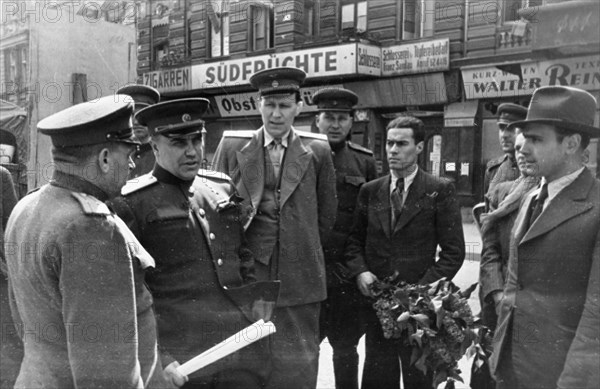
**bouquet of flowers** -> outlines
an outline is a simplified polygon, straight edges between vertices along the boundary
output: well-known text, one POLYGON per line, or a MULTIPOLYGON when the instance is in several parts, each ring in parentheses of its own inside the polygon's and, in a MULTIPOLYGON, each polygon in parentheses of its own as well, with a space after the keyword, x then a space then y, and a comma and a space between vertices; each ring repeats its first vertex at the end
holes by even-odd
POLYGON ((477 284, 473 285, 463 292, 450 281, 443 279, 429 285, 414 285, 398 280, 398 273, 371 285, 371 290, 376 300, 373 305, 382 326, 384 336, 388 339, 394 338, 404 342, 413 348, 411 363, 424 373, 433 372, 433 387, 437 388, 439 384, 446 382, 446 388, 454 388, 454 381, 463 382, 457 362, 468 352, 475 355, 478 335, 474 327, 474 318, 467 300, 477 284))

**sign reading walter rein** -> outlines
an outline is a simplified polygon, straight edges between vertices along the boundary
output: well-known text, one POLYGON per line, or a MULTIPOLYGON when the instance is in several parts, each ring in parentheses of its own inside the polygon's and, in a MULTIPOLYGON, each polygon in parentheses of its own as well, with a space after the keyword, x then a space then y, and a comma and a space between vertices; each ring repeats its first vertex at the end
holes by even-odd
POLYGON ((552 86, 556 85, 577 87, 586 90, 600 90, 600 55, 543 61, 512 65, 507 67, 496 67, 492 66, 461 69, 464 84, 464 88, 467 99, 474 99, 504 97, 525 96, 533 94, 534 90, 542 86, 552 86))

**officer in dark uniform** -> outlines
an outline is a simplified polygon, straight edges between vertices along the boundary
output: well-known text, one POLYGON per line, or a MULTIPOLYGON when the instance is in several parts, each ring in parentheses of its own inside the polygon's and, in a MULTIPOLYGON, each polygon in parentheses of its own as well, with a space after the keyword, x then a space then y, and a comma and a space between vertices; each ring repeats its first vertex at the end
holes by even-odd
POLYGON ((360 293, 352 280, 345 279, 344 246, 351 229, 358 191, 361 185, 377 177, 375 160, 371 151, 348 140, 353 121, 353 107, 358 101, 358 96, 351 91, 339 88, 329 88, 318 91, 313 97, 313 102, 317 105, 319 112, 316 117, 316 124, 320 132, 328 137, 336 173, 336 186, 338 201, 336 221, 332 232, 323 245, 326 266, 328 297, 321 305, 320 332, 321 340, 327 337, 333 349, 333 357, 336 388, 358 388, 358 355, 356 349, 358 342, 365 331, 360 312, 367 304, 366 300, 360 293))
MULTIPOLYGON (((136 167, 131 172, 130 178, 135 178, 150 172, 153 168, 155 163, 155 158, 150 141, 150 136, 147 127, 139 124, 134 117, 133 124, 133 129, 135 137, 140 143, 138 149, 133 156, 136 167)), ((129 95, 134 100, 134 113, 138 112, 142 109, 159 102, 160 100, 160 94, 156 89, 149 86, 136 84, 131 84, 122 87, 116 91, 119 94, 129 95)))
MULTIPOLYGON (((255 280, 253 267, 254 257, 245 245, 240 217, 239 199, 228 176, 217 172, 201 170, 203 115, 208 106, 208 100, 199 98, 162 102, 146 108, 137 113, 136 118, 143 125, 148 126, 157 162, 152 172, 129 181, 121 193, 113 202, 114 209, 127 223, 143 245, 156 258, 156 269, 147 275, 146 282, 154 295, 163 363, 172 382, 178 386, 184 383, 185 378, 175 368, 261 318, 268 319, 269 312, 255 312, 263 315, 253 316, 249 309, 242 310, 246 304, 239 301, 239 288, 255 280)), ((191 375, 184 388, 260 388, 267 377, 269 357, 265 349, 268 338, 243 349, 191 375)), ((277 291, 265 297, 273 307, 277 297, 277 291)), ((244 296, 250 301, 253 296, 244 296)))
POLYGON ((102 202, 118 194, 133 166, 130 156, 136 146, 132 130, 133 103, 123 94, 76 105, 46 118, 38 123, 38 131, 51 137, 54 172, 50 183, 24 197, 16 206, 8 222, 5 242, 12 315, 24 344, 24 357, 15 388, 49 387, 54 388, 136 388, 168 387, 157 352, 156 322, 152 308, 152 297, 143 282, 144 269, 154 266, 154 262, 122 220, 102 202))
POLYGON ((520 174, 515 157, 515 132, 514 128, 507 128, 508 124, 515 121, 524 120, 527 114, 527 108, 516 104, 508 103, 504 103, 499 106, 497 111, 498 117, 497 123, 499 131, 499 139, 504 155, 500 157, 490 160, 487 164, 484 179, 484 194, 487 194, 492 186, 498 183, 516 180, 520 174))

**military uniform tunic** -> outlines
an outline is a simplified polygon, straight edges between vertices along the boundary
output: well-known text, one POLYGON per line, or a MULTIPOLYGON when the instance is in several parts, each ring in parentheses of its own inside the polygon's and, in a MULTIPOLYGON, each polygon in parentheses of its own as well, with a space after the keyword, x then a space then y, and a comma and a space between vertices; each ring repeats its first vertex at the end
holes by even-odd
POLYGON ((107 196, 96 186, 80 178, 56 171, 51 183, 28 195, 17 204, 9 221, 6 234, 7 259, 11 307, 15 324, 23 339, 25 354, 15 388, 139 388, 166 387, 160 362, 156 354, 156 325, 152 307, 152 297, 142 282, 144 269, 154 265, 154 261, 121 220, 102 202, 107 196))
MULTIPOLYGON (((154 296, 159 332, 159 344, 165 367, 175 360, 182 364, 251 324, 249 319, 227 293, 227 289, 255 280, 252 273, 253 257, 249 250, 245 249, 242 240, 242 227, 239 221, 239 206, 229 201, 234 191, 228 177, 215 172, 207 172, 191 181, 182 181, 157 164, 153 172, 130 181, 123 189, 123 196, 114 200, 115 210, 127 223, 140 241, 156 260, 156 269, 147 274, 146 281, 154 296)), ((209 366, 190 376, 191 381, 211 383, 214 377, 225 387, 237 387, 234 383, 227 384, 227 380, 246 374, 251 377, 247 387, 253 387, 255 381, 264 379, 264 368, 268 359, 262 355, 263 340, 209 366)))

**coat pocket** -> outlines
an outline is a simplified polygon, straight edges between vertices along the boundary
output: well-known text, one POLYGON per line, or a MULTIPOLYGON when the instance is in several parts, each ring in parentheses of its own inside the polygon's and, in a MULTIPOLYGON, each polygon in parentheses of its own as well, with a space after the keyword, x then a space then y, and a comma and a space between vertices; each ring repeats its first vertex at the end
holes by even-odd
POLYGON ((365 177, 361 176, 345 176, 345 183, 358 187, 362 186, 366 181, 365 177))

